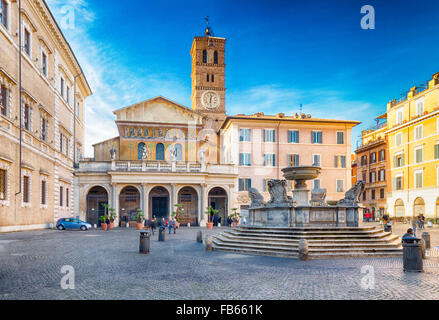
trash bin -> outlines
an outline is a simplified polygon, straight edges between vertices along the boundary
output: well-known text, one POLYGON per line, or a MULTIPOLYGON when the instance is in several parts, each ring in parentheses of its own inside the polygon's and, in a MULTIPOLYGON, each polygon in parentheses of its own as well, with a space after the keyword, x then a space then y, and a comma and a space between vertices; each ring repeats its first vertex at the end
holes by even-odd
POLYGON ((425 248, 427 249, 431 249, 431 241, 430 236, 428 232, 423 232, 421 236, 425 243, 425 248))
POLYGON ((165 232, 166 228, 164 226, 160 226, 159 228, 159 232, 158 241, 165 241, 165 232))
POLYGON ((422 239, 418 238, 403 238, 402 244, 403 248, 403 270, 406 272, 423 272, 423 246, 422 239))
POLYGON ((151 233, 148 231, 143 230, 141 231, 140 232, 140 238, 139 249, 139 253, 145 254, 149 254, 150 252, 150 241, 151 233))

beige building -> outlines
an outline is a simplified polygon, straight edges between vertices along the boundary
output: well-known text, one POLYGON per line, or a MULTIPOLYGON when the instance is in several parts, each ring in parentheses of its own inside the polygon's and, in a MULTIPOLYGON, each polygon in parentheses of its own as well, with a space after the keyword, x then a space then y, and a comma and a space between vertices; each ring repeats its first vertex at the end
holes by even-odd
POLYGON ((69 217, 73 215, 73 204, 74 192, 73 179, 74 163, 78 161, 83 148, 84 132, 84 100, 92 93, 79 64, 45 2, 41 0, 22 0, 21 16, 19 14, 19 1, 1 0, 0 29, 0 83, 1 87, 0 112, 0 232, 44 228, 52 224, 61 217, 69 217), (20 38, 22 47, 21 58, 21 75, 20 70, 20 38))
POLYGON ((226 115, 225 92, 225 39, 213 36, 208 28, 204 36, 194 38, 191 50, 192 62, 192 108, 188 108, 161 96, 113 111, 120 136, 94 145, 94 158, 82 160, 76 172, 78 191, 75 201, 76 214, 94 224, 98 224, 98 217, 104 214, 104 203, 114 208, 121 226, 133 220, 139 208, 144 211, 146 217, 169 218, 177 203, 182 204, 184 209, 183 224, 204 225, 206 208, 210 205, 218 210, 223 224, 234 207, 244 214, 250 202, 247 192, 249 187, 256 187, 268 198, 265 187, 267 179, 283 179, 282 168, 292 165, 319 165, 323 168, 320 178, 309 183, 309 188, 325 188, 329 199, 338 201, 351 186, 351 129, 359 123, 354 121, 315 119, 308 115, 278 115, 270 116, 259 113, 249 116, 242 115, 230 116, 226 115))

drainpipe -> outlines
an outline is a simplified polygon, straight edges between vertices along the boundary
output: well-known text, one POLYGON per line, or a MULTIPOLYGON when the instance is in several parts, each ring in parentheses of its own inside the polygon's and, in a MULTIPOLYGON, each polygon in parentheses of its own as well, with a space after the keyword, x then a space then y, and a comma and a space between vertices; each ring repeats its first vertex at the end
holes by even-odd
POLYGON ((19 0, 19 191, 15 195, 21 194, 22 190, 22 170, 21 166, 22 162, 22 32, 21 28, 22 24, 21 9, 21 0, 19 0))
POLYGON ((78 167, 77 166, 76 155, 76 117, 77 109, 76 111, 77 106, 76 95, 76 78, 82 75, 82 72, 81 72, 74 77, 74 91, 73 89, 74 95, 74 105, 73 109, 74 113, 73 118, 74 118, 73 137, 73 158, 74 168, 78 167))

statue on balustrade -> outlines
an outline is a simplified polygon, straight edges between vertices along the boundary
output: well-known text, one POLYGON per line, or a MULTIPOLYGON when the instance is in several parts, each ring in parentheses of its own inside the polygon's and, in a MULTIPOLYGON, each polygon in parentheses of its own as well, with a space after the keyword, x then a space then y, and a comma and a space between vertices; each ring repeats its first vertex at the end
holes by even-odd
POLYGON ((145 146, 143 146, 142 153, 142 160, 147 160, 149 155, 149 152, 147 147, 145 146))
POLYGON ((113 144, 111 151, 110 149, 110 156, 112 161, 116 160, 116 154, 117 152, 113 144))

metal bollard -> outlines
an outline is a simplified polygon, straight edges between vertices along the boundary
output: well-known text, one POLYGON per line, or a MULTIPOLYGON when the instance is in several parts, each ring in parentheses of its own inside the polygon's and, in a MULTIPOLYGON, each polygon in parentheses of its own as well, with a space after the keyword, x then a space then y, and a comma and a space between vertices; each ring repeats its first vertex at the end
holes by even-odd
POLYGON ((423 272, 423 246, 422 239, 418 238, 412 239, 404 239, 402 244, 403 248, 403 270, 406 272, 423 272))
POLYGON ((165 232, 166 228, 162 226, 160 226, 159 229, 158 241, 165 241, 165 234, 166 234, 165 232))
POLYGON ((201 243, 203 242, 202 239, 202 232, 201 230, 197 232, 197 236, 196 239, 197 243, 201 243))
POLYGON ((421 236, 425 243, 425 248, 427 249, 431 249, 431 241, 430 234, 427 232, 423 232, 421 236))
POLYGON ((145 254, 149 254, 150 252, 150 238, 151 234, 149 231, 145 231, 144 230, 140 231, 140 238, 139 249, 139 253, 145 254))
POLYGON ((309 260, 308 259, 308 243, 306 239, 300 239, 299 244, 298 250, 299 252, 299 259, 303 261, 309 260))
POLYGON ((210 236, 206 236, 204 240, 205 247, 206 251, 212 251, 213 244, 212 237, 212 236, 208 235, 210 236))

